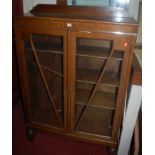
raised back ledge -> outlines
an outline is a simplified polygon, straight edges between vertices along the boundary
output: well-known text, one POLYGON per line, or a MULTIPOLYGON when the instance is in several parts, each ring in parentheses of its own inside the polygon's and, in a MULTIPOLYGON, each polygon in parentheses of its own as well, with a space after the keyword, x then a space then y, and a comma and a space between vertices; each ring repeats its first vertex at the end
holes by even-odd
POLYGON ((87 6, 83 6, 59 5, 41 4, 39 4, 35 6, 29 13, 25 14, 25 16, 45 17, 60 18, 75 19, 79 19, 92 20, 116 23, 122 24, 137 25, 136 21, 131 17, 127 11, 121 8, 113 8, 101 7, 87 6))

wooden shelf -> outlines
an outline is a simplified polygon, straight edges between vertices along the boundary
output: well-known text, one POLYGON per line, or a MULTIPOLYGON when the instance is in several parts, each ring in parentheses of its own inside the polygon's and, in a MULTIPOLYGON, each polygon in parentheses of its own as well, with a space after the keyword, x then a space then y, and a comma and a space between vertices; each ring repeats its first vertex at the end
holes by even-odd
MULTIPOLYGON (((109 55, 109 48, 100 47, 96 47, 92 46, 94 47, 88 46, 80 46, 79 48, 78 46, 77 52, 77 56, 81 56, 95 58, 102 58, 107 59, 109 55)), ((118 60, 122 60, 123 58, 123 53, 120 51, 115 51, 112 57, 112 59, 118 60)))
MULTIPOLYGON (((60 127, 60 125, 56 117, 56 115, 52 109, 50 108, 41 108, 39 109, 38 107, 38 111, 35 113, 33 113, 32 117, 33 121, 38 122, 36 123, 46 124, 56 127, 60 127)), ((62 121, 63 119, 62 110, 57 110, 61 119, 62 121)))
MULTIPOLYGON (((111 110, 100 108, 88 107, 88 108, 84 116, 82 121, 81 121, 79 125, 75 130, 82 132, 94 134, 106 136, 110 136, 111 134, 111 130, 113 114, 113 110, 111 110)), ((76 117, 78 121, 78 119, 80 114, 83 108, 83 106, 81 105, 76 105, 76 117)))
MULTIPOLYGON (((57 55, 53 53, 44 53, 37 51, 38 57, 42 68, 62 77, 63 77, 63 65, 62 67, 63 60, 63 56, 61 55, 57 55)), ((37 64, 34 57, 32 50, 29 50, 29 52, 25 51, 25 53, 24 53, 26 58, 26 62, 27 61, 33 65, 37 66, 37 64)))
MULTIPOLYGON (((76 80, 78 82, 82 82, 92 84, 96 84, 98 77, 100 72, 96 70, 87 69, 83 69, 79 68, 77 69, 76 80)), ((118 74, 113 72, 114 73, 110 72, 105 72, 105 73, 102 79, 102 84, 110 86, 118 87, 119 85, 118 74)))
MULTIPOLYGON (((36 49, 37 52, 47 52, 57 54, 62 54, 64 53, 59 50, 53 50, 55 49, 50 50, 36 49)), ((30 51, 31 53, 32 49, 30 48, 26 48, 25 51, 28 52, 30 51)))
MULTIPOLYGON (((99 91, 99 92, 96 93, 90 105, 89 106, 93 107, 104 108, 114 110, 115 108, 115 94, 113 93, 108 93, 99 91)), ((77 89, 76 92, 76 104, 86 105, 91 94, 91 90, 81 89, 77 89)))
MULTIPOLYGON (((59 54, 63 54, 63 47, 59 44, 53 44, 50 42, 34 42, 35 47, 38 52, 49 52, 59 54)), ((25 51, 32 51, 32 49, 29 43, 26 43, 25 46, 25 51)))
MULTIPOLYGON (((61 76, 59 77, 63 77, 63 74, 60 73, 54 70, 43 65, 41 65, 42 69, 43 69, 55 74, 56 75, 61 76)), ((37 66, 37 63, 36 62, 31 60, 27 58, 26 60, 30 63, 36 66, 37 66)))

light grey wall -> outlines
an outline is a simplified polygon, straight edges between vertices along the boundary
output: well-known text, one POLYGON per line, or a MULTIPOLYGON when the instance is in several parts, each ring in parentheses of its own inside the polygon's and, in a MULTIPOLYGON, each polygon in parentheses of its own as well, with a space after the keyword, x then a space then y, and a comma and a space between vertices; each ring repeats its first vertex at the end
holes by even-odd
POLYGON ((137 43, 140 43, 141 45, 142 41, 142 4, 141 4, 139 9, 139 13, 138 26, 138 30, 137 43))
POLYGON ((130 0, 129 3, 129 13, 133 16, 136 21, 138 20, 139 4, 139 2, 142 0, 130 0))
POLYGON ((56 4, 56 0, 23 0, 23 5, 24 13, 25 13, 31 10, 35 5, 40 4, 56 4))
POLYGON ((138 30, 137 43, 140 43, 141 45, 142 41, 142 5, 140 8, 140 2, 142 2, 142 0, 130 0, 129 7, 129 12, 134 18, 138 23, 138 30))

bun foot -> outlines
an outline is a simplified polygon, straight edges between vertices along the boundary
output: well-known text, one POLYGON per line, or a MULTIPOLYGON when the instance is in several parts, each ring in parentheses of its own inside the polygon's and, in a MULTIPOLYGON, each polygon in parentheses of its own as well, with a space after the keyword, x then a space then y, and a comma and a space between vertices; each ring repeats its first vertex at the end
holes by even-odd
POLYGON ((108 147, 107 150, 108 154, 111 155, 117 155, 117 149, 114 147, 108 147))
POLYGON ((26 134, 28 138, 29 141, 33 141, 34 138, 36 134, 36 131, 35 130, 31 128, 27 128, 26 130, 26 134))

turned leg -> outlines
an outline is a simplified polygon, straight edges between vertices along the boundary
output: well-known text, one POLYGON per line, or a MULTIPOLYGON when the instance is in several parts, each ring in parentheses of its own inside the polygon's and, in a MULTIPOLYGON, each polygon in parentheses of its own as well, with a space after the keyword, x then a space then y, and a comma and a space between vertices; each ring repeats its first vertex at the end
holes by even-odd
POLYGON ((34 138, 36 134, 36 131, 35 130, 31 128, 27 128, 26 130, 26 134, 28 138, 29 141, 33 141, 34 138))

